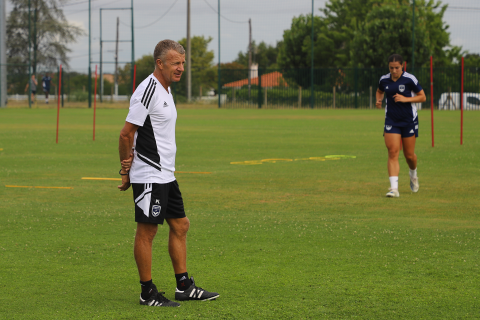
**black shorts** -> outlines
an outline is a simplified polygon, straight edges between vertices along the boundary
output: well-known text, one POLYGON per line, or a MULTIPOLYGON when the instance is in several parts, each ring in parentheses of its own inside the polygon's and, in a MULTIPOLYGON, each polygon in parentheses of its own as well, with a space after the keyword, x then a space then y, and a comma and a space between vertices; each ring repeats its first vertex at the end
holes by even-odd
POLYGON ((163 224, 165 218, 182 218, 186 217, 181 193, 177 181, 175 181, 165 184, 160 184, 152 183, 142 184, 132 183, 133 195, 135 206, 135 221, 143 223, 163 224))
POLYGON ((386 134, 385 133, 389 133, 400 134, 402 138, 407 138, 413 136, 417 137, 418 138, 419 127, 418 123, 418 119, 414 119, 416 120, 412 123, 406 126, 399 127, 394 125, 384 125, 384 136, 386 134))
POLYGON ((34 96, 36 94, 36 90, 32 90, 31 92, 34 96))

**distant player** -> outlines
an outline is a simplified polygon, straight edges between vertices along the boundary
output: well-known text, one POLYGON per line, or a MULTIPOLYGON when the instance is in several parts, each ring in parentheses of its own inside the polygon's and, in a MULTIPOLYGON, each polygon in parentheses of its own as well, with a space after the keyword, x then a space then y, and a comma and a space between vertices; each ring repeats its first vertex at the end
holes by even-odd
POLYGON ((122 184, 118 187, 123 192, 132 184, 135 206, 135 220, 137 224, 134 248, 134 254, 140 278, 141 289, 140 304, 152 306, 173 307, 181 306, 176 302, 170 301, 159 292, 152 280, 152 249, 153 241, 158 229, 158 224, 163 224, 165 219, 169 226, 169 241, 168 246, 177 284, 175 300, 212 300, 218 297, 218 293, 208 291, 196 286, 193 278, 188 277, 186 262, 186 238, 190 223, 185 214, 182 196, 174 174, 176 150, 175 129, 177 113, 170 87, 173 82, 179 82, 184 69, 185 49, 173 40, 164 40, 157 44, 154 51, 155 70, 137 88, 131 98, 129 112, 124 126, 120 134, 119 149, 121 165, 122 184), (130 153, 134 146, 133 155, 130 153))
POLYGON ((381 109, 384 96, 386 93, 386 99, 384 133, 384 138, 386 146, 388 150, 388 170, 390 182, 390 189, 386 196, 389 197, 399 197, 398 184, 398 177, 400 168, 398 159, 401 146, 403 141, 403 152, 410 170, 410 187, 413 193, 419 191, 419 184, 417 174, 417 157, 415 153, 415 145, 418 134, 418 117, 416 108, 414 103, 425 102, 426 98, 425 94, 423 90, 415 76, 403 71, 402 67, 403 63, 403 58, 397 54, 393 54, 388 58, 388 62, 390 73, 381 77, 379 83, 376 93, 376 107, 381 109))
POLYGON ((51 80, 52 80, 48 73, 46 73, 44 77, 42 79, 43 89, 45 96, 45 101, 47 105, 49 103, 48 98, 49 98, 50 86, 51 80))
POLYGON ((36 89, 36 88, 38 84, 34 74, 33 73, 30 80, 27 84, 25 88, 25 93, 30 88, 31 97, 31 101, 35 101, 36 89))

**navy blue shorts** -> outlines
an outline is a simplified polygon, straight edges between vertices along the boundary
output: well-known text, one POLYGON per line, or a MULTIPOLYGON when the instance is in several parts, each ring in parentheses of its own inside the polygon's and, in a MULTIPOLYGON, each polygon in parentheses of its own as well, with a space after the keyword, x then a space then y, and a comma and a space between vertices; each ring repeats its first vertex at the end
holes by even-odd
POLYGON ((140 184, 132 183, 135 206, 135 222, 157 224, 163 224, 164 219, 173 218, 182 218, 186 217, 182 196, 178 184, 176 180, 166 184, 158 184, 154 183, 140 184))
POLYGON ((402 138, 407 138, 413 136, 414 134, 417 139, 418 137, 418 122, 416 119, 415 123, 409 124, 411 125, 401 127, 397 126, 384 124, 384 134, 389 133, 400 134, 402 138))

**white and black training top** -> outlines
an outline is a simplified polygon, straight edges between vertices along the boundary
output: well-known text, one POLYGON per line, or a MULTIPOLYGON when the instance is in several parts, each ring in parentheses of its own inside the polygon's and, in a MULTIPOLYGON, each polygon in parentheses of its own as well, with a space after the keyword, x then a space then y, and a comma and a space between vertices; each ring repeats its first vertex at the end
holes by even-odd
POLYGON ((129 112, 126 121, 139 126, 134 138, 134 157, 130 172, 130 183, 152 183, 165 184, 174 181, 175 161, 176 151, 175 128, 177 113, 173 98, 169 87, 167 92, 160 82, 151 74, 139 85, 131 98, 130 103, 129 112))

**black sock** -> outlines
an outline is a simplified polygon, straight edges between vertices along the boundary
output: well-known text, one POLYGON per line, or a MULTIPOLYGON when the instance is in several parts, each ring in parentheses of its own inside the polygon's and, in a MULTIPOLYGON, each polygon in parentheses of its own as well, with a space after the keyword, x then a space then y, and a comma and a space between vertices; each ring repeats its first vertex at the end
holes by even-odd
POLYGON ((179 274, 175 274, 175 276, 177 284, 177 288, 182 291, 186 290, 187 289, 191 286, 191 281, 188 277, 188 272, 184 272, 186 273, 179 274))
POLYGON ((142 291, 141 295, 143 300, 150 298, 151 294, 150 289, 151 285, 153 284, 152 279, 146 282, 144 282, 140 281, 142 291))

